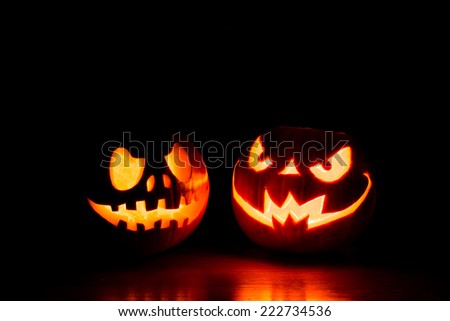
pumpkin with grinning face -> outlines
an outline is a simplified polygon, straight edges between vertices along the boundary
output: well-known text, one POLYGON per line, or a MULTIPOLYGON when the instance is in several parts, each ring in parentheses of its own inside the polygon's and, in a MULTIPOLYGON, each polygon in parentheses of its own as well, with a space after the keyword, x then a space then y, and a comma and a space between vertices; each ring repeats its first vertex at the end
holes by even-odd
POLYGON ((373 213, 375 197, 375 188, 374 179, 368 164, 364 160, 356 142, 345 133, 326 131, 309 128, 285 127, 281 125, 256 138, 251 146, 235 164, 232 181, 232 203, 235 216, 244 233, 254 242, 266 247, 278 250, 292 252, 313 252, 330 250, 349 243, 359 236, 368 223, 373 213))
POLYGON ((169 153, 163 156, 165 166, 152 166, 148 158, 144 154, 138 155, 137 148, 120 146, 110 149, 109 161, 97 169, 101 173, 96 191, 87 196, 87 201, 91 209, 108 224, 116 230, 116 240, 121 240, 129 247, 129 251, 141 254, 147 254, 161 252, 185 240, 198 226, 206 209, 209 195, 209 180, 206 167, 199 152, 195 149, 193 144, 185 140, 181 140, 173 143, 169 153))

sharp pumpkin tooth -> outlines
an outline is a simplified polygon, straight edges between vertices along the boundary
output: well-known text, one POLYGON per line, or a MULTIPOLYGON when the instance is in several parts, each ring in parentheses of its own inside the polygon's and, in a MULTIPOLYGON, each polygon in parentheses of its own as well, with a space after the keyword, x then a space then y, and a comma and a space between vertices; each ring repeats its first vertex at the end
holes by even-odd
POLYGON ((154 223, 152 222, 145 222, 143 223, 146 231, 147 230, 154 228, 154 223))
POLYGON ((324 202, 325 196, 323 195, 305 203, 300 206, 297 205, 297 207, 294 211, 292 216, 293 216, 295 223, 306 216, 309 216, 309 219, 319 217, 321 216, 324 202))
POLYGON ((136 231, 138 230, 137 225, 138 224, 134 221, 129 220, 127 223, 127 229, 131 230, 136 231))
POLYGON ((181 196, 180 199, 180 207, 182 205, 186 205, 186 200, 184 196, 181 196))
POLYGON ((118 206, 118 212, 121 213, 125 213, 127 212, 126 207, 126 205, 124 204, 122 204, 118 206))
POLYGON ((268 213, 270 210, 272 203, 272 201, 268 193, 267 189, 265 189, 264 194, 264 213, 268 213))
POLYGON ((158 202, 158 208, 161 208, 166 209, 166 200, 164 199, 159 199, 158 202))
POLYGON ((146 202, 144 201, 137 201, 136 204, 136 210, 140 213, 145 213, 146 211, 146 202))
POLYGON ((172 220, 168 219, 162 219, 160 228, 162 229, 170 227, 170 221, 172 220))

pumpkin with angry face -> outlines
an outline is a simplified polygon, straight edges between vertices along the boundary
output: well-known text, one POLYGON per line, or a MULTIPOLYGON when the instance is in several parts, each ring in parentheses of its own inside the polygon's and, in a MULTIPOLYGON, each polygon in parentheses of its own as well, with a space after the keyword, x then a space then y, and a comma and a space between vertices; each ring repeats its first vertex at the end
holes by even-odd
POLYGON ((266 247, 282 251, 297 252, 313 252, 333 249, 342 245, 349 243, 359 236, 368 223, 373 213, 375 197, 375 187, 373 175, 356 142, 345 133, 326 131, 309 128, 281 127, 275 128, 256 138, 251 146, 235 164, 232 181, 232 203, 235 216, 244 233, 254 242, 266 247))
POLYGON ((191 142, 184 140, 173 141, 170 152, 163 156, 164 161, 157 167, 139 146, 112 146, 108 148, 107 160, 97 167, 96 186, 87 197, 87 201, 91 209, 99 218, 113 229, 115 241, 119 243, 130 251, 140 254, 147 254, 161 252, 185 240, 198 226, 206 209, 209 195, 209 180, 207 170, 200 154, 191 142))

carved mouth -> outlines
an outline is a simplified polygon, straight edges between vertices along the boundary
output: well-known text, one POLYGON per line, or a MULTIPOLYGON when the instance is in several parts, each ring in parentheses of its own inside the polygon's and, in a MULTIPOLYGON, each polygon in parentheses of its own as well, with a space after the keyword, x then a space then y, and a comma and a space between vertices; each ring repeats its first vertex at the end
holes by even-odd
POLYGON ((113 225, 118 226, 121 221, 126 223, 126 229, 133 231, 138 231, 138 225, 142 225, 144 230, 148 230, 158 228, 167 228, 176 222, 178 228, 187 226, 193 222, 206 208, 208 196, 208 190, 205 190, 195 195, 195 199, 192 199, 187 205, 185 197, 181 196, 179 207, 174 209, 166 209, 165 199, 159 199, 157 208, 151 210, 147 210, 145 201, 140 201, 136 202, 135 209, 128 209, 125 203, 120 205, 113 210, 111 205, 98 204, 93 201, 88 199, 90 205, 97 213, 113 225))
POLYGON ((294 222, 298 222, 307 217, 308 217, 307 225, 309 230, 310 229, 320 226, 353 214, 365 200, 372 186, 372 182, 368 173, 364 173, 368 181, 367 186, 364 192, 356 201, 346 208, 335 212, 325 213, 322 212, 324 203, 327 195, 322 195, 300 205, 297 203, 290 192, 285 201, 281 207, 275 204, 270 197, 266 189, 264 193, 264 211, 262 212, 255 208, 247 202, 244 199, 236 190, 233 174, 232 188, 233 198, 249 216, 263 224, 268 226, 274 228, 273 220, 275 219, 283 225, 290 215, 294 222))

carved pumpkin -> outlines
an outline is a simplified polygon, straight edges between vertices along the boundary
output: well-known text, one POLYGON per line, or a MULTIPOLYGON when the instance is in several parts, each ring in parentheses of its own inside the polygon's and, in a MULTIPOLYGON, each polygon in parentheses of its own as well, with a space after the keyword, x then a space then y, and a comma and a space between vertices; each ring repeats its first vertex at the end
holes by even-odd
POLYGON ((193 144, 185 140, 173 142, 170 152, 163 156, 163 165, 153 166, 149 156, 145 158, 145 154, 132 155, 140 150, 134 146, 127 147, 121 146, 109 147, 110 153, 107 161, 98 166, 96 189, 87 196, 87 201, 91 210, 107 224, 114 229, 114 241, 119 243, 123 250, 128 250, 132 253, 145 254, 161 252, 185 240, 198 226, 206 209, 209 195, 209 180, 206 167, 199 152, 195 149, 193 144))
POLYGON ((312 252, 330 250, 353 241, 366 227, 373 213, 375 197, 375 187, 373 175, 368 164, 364 159, 358 144, 345 133, 326 131, 309 128, 285 127, 277 127, 256 138, 250 148, 245 151, 235 165, 232 180, 232 204, 236 219, 244 232, 251 240, 263 246, 277 250, 293 252, 312 252))

